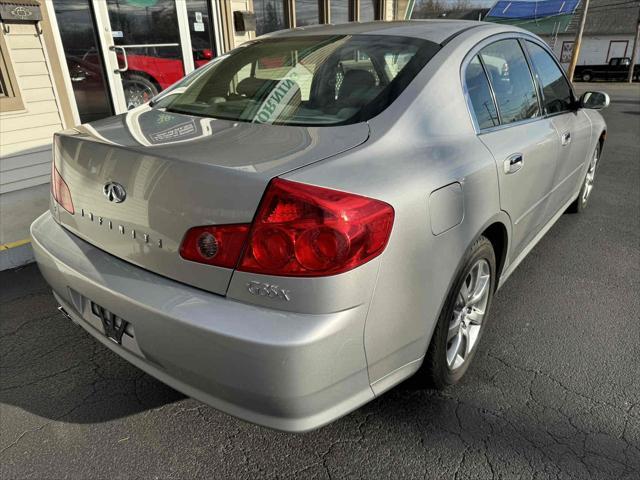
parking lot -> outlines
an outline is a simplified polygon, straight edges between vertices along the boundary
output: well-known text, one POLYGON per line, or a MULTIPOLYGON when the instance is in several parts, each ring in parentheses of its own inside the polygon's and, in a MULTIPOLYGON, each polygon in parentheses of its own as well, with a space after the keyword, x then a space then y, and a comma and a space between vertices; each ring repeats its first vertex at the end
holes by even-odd
POLYGON ((0 475, 3 479, 226 478, 403 478, 640 479, 640 86, 599 83, 590 87, 609 91, 613 101, 604 114, 608 124, 607 143, 588 210, 582 215, 564 215, 531 253, 495 298, 492 317, 473 365, 462 383, 443 392, 419 390, 409 381, 333 424, 307 434, 285 434, 248 424, 185 397, 126 363, 56 311, 57 305, 35 266, 0 273, 0 475))

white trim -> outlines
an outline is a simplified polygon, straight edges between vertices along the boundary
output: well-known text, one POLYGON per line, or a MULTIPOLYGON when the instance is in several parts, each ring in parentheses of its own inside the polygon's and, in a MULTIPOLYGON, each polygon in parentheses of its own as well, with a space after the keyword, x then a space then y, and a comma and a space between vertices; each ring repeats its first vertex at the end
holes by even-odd
POLYGON ((115 51, 110 49, 114 45, 107 6, 106 2, 98 1, 100 2, 92 2, 94 10, 95 28, 98 37, 98 41, 104 61, 105 74, 113 103, 115 113, 122 113, 126 111, 126 102, 120 73, 114 73, 118 66, 118 59, 115 51))
POLYGON ((220 6, 220 2, 215 0, 210 0, 211 9, 210 9, 212 18, 211 19, 211 23, 212 25, 216 51, 215 52, 216 56, 220 56, 226 53, 223 40, 221 19, 220 6))
POLYGON ((189 24, 187 7, 185 0, 176 0, 176 17, 177 17, 181 49, 182 51, 184 71, 185 75, 189 73, 195 69, 189 24))
MULTIPOLYGON (((47 12, 51 27, 55 50, 61 69, 63 80, 69 101, 71 111, 75 125, 66 125, 64 121, 63 115, 61 115, 63 121, 63 125, 67 128, 81 124, 79 112, 68 69, 58 23, 54 8, 51 0, 45 0, 43 6, 47 12)), ((56 99, 59 98, 54 86, 54 92, 56 92, 56 99)), ((50 61, 47 56, 47 63, 50 61)))

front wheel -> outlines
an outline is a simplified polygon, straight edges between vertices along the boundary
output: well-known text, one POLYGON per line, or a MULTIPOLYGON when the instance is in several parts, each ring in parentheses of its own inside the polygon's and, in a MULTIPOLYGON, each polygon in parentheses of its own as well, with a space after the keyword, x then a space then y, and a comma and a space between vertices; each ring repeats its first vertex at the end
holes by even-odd
POLYGON ((496 282, 496 265, 495 254, 491 243, 486 237, 480 237, 468 251, 463 265, 448 295, 431 340, 420 375, 428 386, 441 389, 458 382, 466 372, 477 350, 479 342, 487 322, 496 282))
POLYGON ((586 82, 588 82, 592 80, 592 76, 590 72, 584 72, 582 75, 582 80, 586 82))
POLYGON ((587 204, 594 187, 595 177, 599 161, 600 147, 597 146, 592 156, 577 199, 571 204, 568 210, 571 213, 581 213, 587 206, 587 204))

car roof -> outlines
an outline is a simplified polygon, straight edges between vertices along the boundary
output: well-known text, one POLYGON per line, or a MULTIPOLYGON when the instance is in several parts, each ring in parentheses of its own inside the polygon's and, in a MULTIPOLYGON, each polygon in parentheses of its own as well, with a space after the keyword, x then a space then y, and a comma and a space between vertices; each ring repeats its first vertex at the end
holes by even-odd
POLYGON ((391 35, 418 38, 440 44, 445 43, 451 38, 462 32, 472 28, 493 25, 485 22, 461 20, 430 19, 430 20, 386 21, 362 22, 353 22, 335 25, 331 24, 308 26, 274 32, 260 37, 265 38, 322 35, 391 35))

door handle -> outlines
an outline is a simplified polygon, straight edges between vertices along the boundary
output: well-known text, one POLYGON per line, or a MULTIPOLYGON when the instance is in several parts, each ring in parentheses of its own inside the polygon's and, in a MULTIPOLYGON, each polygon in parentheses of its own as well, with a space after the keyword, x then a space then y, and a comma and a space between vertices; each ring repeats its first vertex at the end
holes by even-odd
POLYGON ((570 144, 571 142, 571 134, 570 132, 566 132, 562 134, 561 138, 562 146, 566 146, 570 144))
POLYGON ((519 152, 508 157, 504 162, 503 166, 505 174, 511 174, 516 172, 523 167, 523 155, 519 152))
POLYGON ((114 73, 122 73, 127 71, 128 69, 128 63, 127 54, 125 48, 121 46, 111 46, 109 47, 110 51, 116 52, 118 49, 121 50, 124 61, 124 66, 123 68, 119 68, 119 61, 116 55, 116 61, 118 64, 118 68, 114 69, 114 73))

